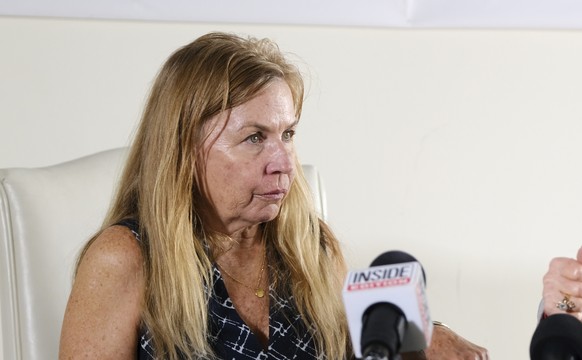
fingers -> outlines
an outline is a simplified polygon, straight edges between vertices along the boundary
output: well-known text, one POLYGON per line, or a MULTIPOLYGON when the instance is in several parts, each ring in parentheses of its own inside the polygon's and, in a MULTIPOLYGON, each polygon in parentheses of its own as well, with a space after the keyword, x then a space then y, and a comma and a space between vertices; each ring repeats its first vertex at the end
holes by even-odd
MULTIPOLYGON (((487 351, 487 349, 485 349, 479 346, 475 346, 474 353, 476 354, 472 357, 470 357, 470 359, 481 360, 489 360, 489 354, 487 351)), ((466 358, 469 359, 469 357, 466 358)))
POLYGON ((582 263, 581 263, 574 259, 561 257, 558 257, 551 260, 550 263, 548 273, 553 273, 561 276, 567 279, 580 282, 582 281, 582 263))
MULTIPOLYGON (((543 290, 544 310, 545 314, 550 315, 561 313, 569 313, 582 320, 582 264, 576 260, 568 258, 555 258, 551 260, 548 271, 544 276, 543 281, 543 290)), ((578 257, 582 259, 582 247, 578 253, 578 257)))
POLYGON ((543 298, 544 304, 544 313, 547 315, 552 315, 558 313, 573 313, 582 311, 582 298, 579 296, 573 296, 569 293, 577 293, 576 291, 577 285, 568 285, 563 282, 557 283, 546 283, 544 286, 543 298))
POLYGON ((570 296, 572 298, 582 298, 582 283, 565 279, 565 278, 549 275, 545 275, 543 281, 543 295, 545 300, 554 302, 559 301, 566 295, 570 296))
POLYGON ((572 297, 567 294, 558 294, 558 296, 553 296, 549 301, 546 297, 544 300, 544 313, 547 315, 551 315, 561 313, 566 313, 571 315, 582 321, 582 299, 577 297, 572 297))
POLYGON ((577 261, 580 263, 582 263, 582 247, 580 247, 577 253, 577 261))
POLYGON ((576 297, 582 297, 582 264, 578 263, 576 260, 567 258, 553 258, 550 263, 549 268, 543 279, 544 290, 558 291, 569 294, 576 297))

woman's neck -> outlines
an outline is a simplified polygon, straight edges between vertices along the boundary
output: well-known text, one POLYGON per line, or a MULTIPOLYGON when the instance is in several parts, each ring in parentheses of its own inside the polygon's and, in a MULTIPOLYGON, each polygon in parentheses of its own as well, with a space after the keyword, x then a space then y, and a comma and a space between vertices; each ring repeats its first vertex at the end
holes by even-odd
POLYGON ((213 250, 216 259, 227 253, 242 254, 246 254, 253 253, 258 250, 263 251, 263 245, 262 228, 259 224, 254 226, 245 228, 233 233, 219 241, 216 246, 217 248, 213 250))

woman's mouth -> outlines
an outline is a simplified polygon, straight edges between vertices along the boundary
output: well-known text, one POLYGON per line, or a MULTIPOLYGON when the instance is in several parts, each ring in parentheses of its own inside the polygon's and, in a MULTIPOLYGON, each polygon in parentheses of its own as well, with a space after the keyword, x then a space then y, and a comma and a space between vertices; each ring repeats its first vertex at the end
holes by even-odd
POLYGON ((287 190, 283 189, 277 189, 279 190, 275 190, 255 195, 259 197, 268 200, 276 201, 281 200, 286 196, 287 190))

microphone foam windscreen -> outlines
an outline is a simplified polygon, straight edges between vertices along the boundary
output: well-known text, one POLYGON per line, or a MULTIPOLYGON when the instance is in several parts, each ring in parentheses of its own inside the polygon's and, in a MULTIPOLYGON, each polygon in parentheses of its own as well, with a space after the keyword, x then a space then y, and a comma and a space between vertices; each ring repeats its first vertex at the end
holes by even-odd
MULTIPOLYGON (((418 262, 416 258, 409 254, 405 252, 397 250, 389 251, 383 253, 374 259, 370 266, 372 267, 379 266, 390 265, 402 263, 413 262, 418 262)), ((426 285, 426 276, 424 270, 421 265, 422 270, 423 278, 426 285)))
POLYGON ((530 356, 532 360, 550 360, 559 359, 578 360, 582 359, 582 322, 570 315, 566 314, 555 314, 541 320, 533 334, 530 346, 530 356))

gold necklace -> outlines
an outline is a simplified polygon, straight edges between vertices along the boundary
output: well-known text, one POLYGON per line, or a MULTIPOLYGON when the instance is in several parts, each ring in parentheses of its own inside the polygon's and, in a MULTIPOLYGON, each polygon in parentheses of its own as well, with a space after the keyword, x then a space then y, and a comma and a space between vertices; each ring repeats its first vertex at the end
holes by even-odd
POLYGON ((259 298, 263 298, 265 294, 264 288, 260 287, 260 286, 264 269, 264 268, 266 261, 266 253, 263 257, 263 261, 262 262, 261 267, 258 278, 256 287, 254 289, 250 286, 237 279, 234 277, 229 273, 221 266, 216 262, 217 265, 222 272, 223 272, 230 278, 236 282, 252 291, 254 291, 254 294, 259 298))

